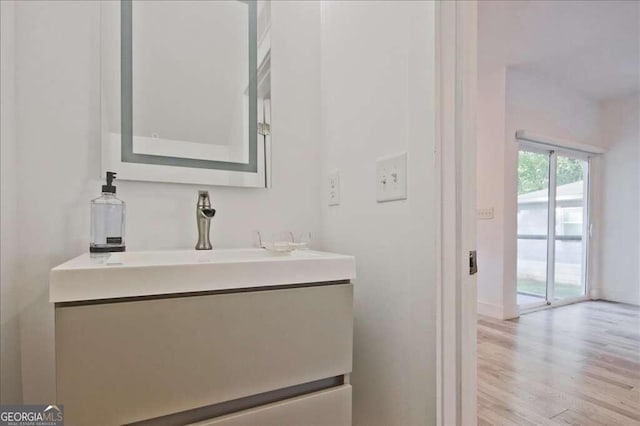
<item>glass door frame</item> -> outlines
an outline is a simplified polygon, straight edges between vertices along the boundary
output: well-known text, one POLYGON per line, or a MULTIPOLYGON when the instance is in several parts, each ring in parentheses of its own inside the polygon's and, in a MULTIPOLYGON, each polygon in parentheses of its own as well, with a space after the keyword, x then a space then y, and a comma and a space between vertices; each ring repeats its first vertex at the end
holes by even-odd
MULTIPOLYGON (((583 301, 589 299, 589 273, 591 214, 591 201, 592 175, 591 171, 592 167, 591 155, 584 152, 558 147, 547 146, 523 140, 519 140, 518 152, 523 151, 549 155, 548 181, 547 244, 547 274, 545 296, 545 300, 521 305, 517 305, 520 313, 537 310, 542 308, 559 306, 583 301), (584 172, 583 206, 585 210, 583 214, 582 237, 582 252, 581 256, 583 266, 581 276, 582 286, 584 293, 580 296, 555 300, 555 273, 557 190, 557 158, 559 156, 585 161, 587 166, 584 172)), ((516 240, 519 234, 516 230, 516 240)), ((516 254, 516 263, 518 258, 516 254)))

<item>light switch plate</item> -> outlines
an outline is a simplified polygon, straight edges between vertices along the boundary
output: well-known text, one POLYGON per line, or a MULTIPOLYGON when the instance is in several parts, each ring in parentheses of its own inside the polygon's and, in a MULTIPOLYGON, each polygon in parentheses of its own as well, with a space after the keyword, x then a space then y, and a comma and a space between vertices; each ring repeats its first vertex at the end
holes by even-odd
POLYGON ((333 171, 329 173, 328 180, 328 206, 336 206, 340 204, 340 179, 338 171, 333 171))
POLYGON ((492 208, 481 208, 477 209, 477 219, 482 220, 490 220, 494 218, 494 209, 492 208))
POLYGON ((377 160, 377 171, 376 175, 377 181, 377 201, 382 202, 407 199, 407 152, 394 156, 377 160))

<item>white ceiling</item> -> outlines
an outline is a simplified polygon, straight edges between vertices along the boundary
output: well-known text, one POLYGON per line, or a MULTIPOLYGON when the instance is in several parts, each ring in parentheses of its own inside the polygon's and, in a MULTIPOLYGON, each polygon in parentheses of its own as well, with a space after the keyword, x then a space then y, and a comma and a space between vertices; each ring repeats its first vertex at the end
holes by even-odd
POLYGON ((640 91, 640 1, 494 1, 479 2, 479 55, 480 67, 489 62, 533 72, 557 82, 595 100, 609 99, 640 91))

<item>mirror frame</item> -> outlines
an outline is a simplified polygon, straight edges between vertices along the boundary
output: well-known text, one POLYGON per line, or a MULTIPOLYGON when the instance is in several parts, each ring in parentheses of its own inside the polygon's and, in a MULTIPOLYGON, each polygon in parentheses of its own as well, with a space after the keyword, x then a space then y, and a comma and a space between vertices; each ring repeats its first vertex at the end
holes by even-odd
MULTIPOLYGON (((102 92, 102 175, 107 171, 116 171, 120 180, 126 180, 249 187, 268 187, 270 182, 270 132, 263 131, 264 128, 270 129, 270 102, 258 102, 257 93, 258 65, 263 62, 258 58, 258 50, 265 51, 264 46, 258 46, 256 1, 241 1, 248 5, 249 33, 249 83, 250 99, 255 100, 250 107, 250 133, 256 137, 249 139, 249 163, 239 163, 142 154, 133 152, 132 45, 132 0, 126 0, 101 2, 102 92), (119 88, 119 109, 119 117, 107 117, 108 112, 105 94, 108 83, 119 88), (122 135, 110 134, 106 125, 109 119, 119 121, 122 135), (120 70, 119 75, 109 75, 108 69, 114 69, 115 66, 120 70)), ((270 47, 269 39, 266 47, 270 47)))

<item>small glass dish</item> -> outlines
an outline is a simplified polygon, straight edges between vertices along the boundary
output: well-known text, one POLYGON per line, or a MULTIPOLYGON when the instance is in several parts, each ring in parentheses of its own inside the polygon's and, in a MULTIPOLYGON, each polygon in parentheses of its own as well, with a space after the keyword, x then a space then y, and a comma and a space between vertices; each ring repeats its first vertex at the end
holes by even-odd
POLYGON ((284 241, 276 241, 272 242, 264 242, 261 247, 271 252, 278 253, 289 253, 296 250, 295 243, 284 241))

